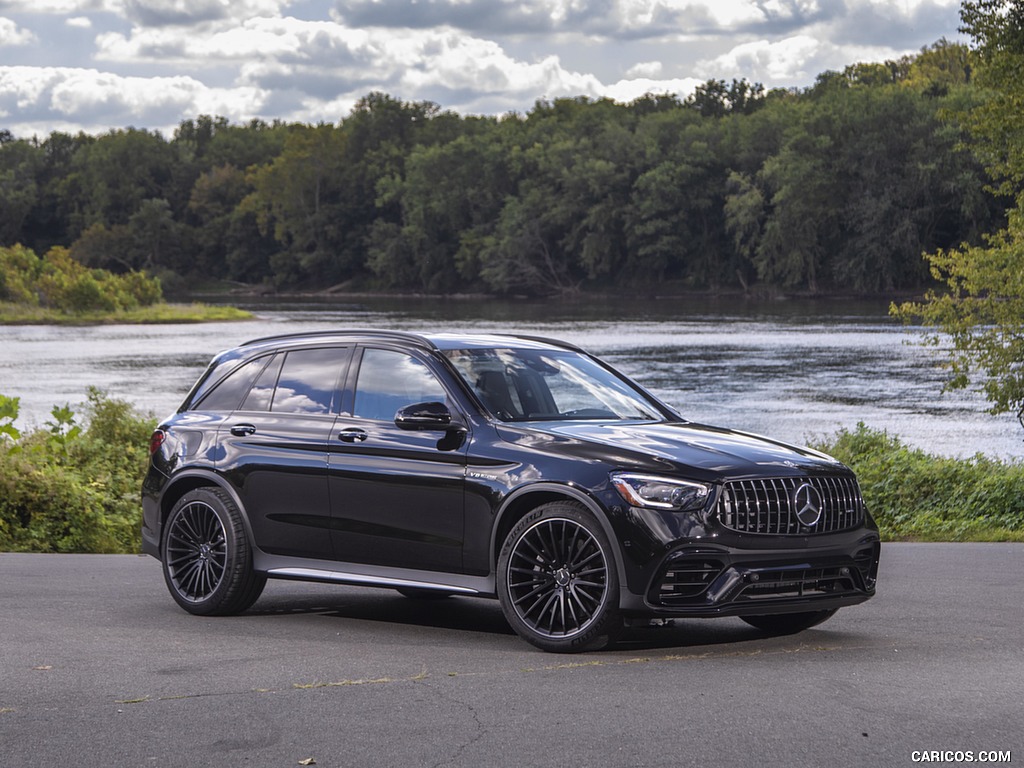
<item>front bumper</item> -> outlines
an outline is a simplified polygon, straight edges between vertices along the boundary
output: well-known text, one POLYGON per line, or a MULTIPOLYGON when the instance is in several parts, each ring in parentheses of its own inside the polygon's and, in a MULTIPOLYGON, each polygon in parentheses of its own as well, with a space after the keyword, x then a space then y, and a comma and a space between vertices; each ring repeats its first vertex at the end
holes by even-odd
POLYGON ((824 610, 861 603, 874 595, 881 544, 876 536, 868 535, 852 546, 810 548, 798 550, 742 549, 711 545, 685 545, 673 550, 663 558, 642 594, 623 588, 619 604, 625 616, 704 617, 758 615, 824 610))

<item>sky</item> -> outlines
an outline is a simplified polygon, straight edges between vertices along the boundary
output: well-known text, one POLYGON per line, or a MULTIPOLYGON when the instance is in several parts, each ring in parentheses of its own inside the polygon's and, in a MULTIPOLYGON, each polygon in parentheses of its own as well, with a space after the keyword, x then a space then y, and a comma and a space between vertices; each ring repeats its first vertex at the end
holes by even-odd
POLYGON ((405 101, 430 101, 464 116, 528 112, 538 100, 583 96, 628 102, 647 93, 687 95, 708 79, 744 79, 772 88, 809 87, 820 73, 858 62, 882 61, 917 52, 943 38, 958 42, 959 0, 323 0, 0 0, 0 126, 18 138, 45 137, 53 131, 97 133, 129 127, 158 130, 170 137, 181 120, 207 114, 242 123, 255 119, 334 124, 348 115, 358 99, 375 90, 405 101))

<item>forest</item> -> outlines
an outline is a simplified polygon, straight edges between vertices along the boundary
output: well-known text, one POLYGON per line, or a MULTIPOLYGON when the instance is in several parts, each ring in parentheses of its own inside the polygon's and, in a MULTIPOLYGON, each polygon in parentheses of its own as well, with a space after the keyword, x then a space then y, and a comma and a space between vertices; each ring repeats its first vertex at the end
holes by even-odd
POLYGON ((259 291, 345 290, 545 296, 587 291, 697 291, 726 293, 887 295, 919 292, 936 284, 922 253, 972 244, 1004 225, 1010 200, 995 194, 962 119, 991 96, 972 79, 972 51, 942 39, 914 56, 822 73, 809 88, 767 91, 755 82, 710 80, 686 98, 650 95, 628 104, 582 98, 540 101, 527 113, 496 117, 460 116, 430 102, 407 103, 382 93, 369 93, 338 123, 294 124, 256 120, 241 125, 213 115, 182 120, 170 139, 155 131, 129 127, 97 136, 55 132, 46 137, 15 137, 0 128, 0 247, 19 245, 39 255, 59 246, 87 268, 155 275, 169 294, 227 281, 259 291))

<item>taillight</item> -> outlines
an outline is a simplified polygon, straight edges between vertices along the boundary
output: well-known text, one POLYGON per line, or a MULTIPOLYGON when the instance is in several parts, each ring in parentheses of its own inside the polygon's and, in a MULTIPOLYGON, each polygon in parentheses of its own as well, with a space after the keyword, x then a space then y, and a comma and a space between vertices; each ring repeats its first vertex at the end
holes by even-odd
POLYGON ((152 433, 149 444, 149 452, 150 456, 154 455, 158 451, 159 451, 166 438, 166 434, 163 430, 157 429, 152 433))

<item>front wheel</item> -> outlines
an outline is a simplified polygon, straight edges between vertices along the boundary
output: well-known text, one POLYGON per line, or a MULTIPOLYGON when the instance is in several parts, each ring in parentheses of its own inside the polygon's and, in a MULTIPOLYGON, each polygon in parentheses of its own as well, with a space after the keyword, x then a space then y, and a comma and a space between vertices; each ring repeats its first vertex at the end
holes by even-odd
POLYGON ((757 616, 741 616, 742 620, 752 626, 766 633, 773 635, 783 635, 794 634, 818 625, 830 618, 836 613, 838 609, 786 614, 763 615, 757 616))
POLYGON ((252 549, 247 539, 240 510, 228 494, 218 488, 199 488, 183 496, 174 506, 165 525, 162 546, 163 571, 168 588, 175 601, 188 612, 198 615, 228 615, 242 612, 251 606, 261 594, 266 582, 266 575, 253 571, 252 549))
POLYGON ((505 617, 516 633, 535 646, 549 652, 577 652, 602 648, 614 642, 623 626, 618 607, 618 577, 610 542, 595 517, 582 504, 558 501, 539 506, 516 524, 506 538, 499 557, 497 570, 498 596, 505 617))

